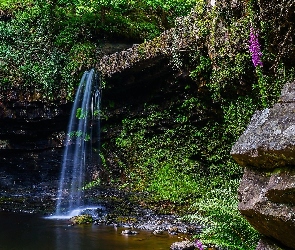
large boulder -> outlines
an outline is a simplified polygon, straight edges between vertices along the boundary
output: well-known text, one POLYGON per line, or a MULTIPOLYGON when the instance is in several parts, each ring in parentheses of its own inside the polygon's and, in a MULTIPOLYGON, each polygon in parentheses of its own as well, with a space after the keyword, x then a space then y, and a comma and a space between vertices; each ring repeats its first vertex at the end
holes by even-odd
POLYGON ((283 166, 295 165, 295 87, 294 83, 289 83, 283 88, 281 97, 279 103, 275 104, 273 108, 260 111, 256 111, 252 118, 250 123, 245 131, 233 147, 231 153, 234 159, 242 166, 252 166, 260 168, 266 168, 270 169, 283 166))
POLYGON ((247 219, 255 229, 265 236, 258 244, 257 249, 295 249, 295 238, 294 236, 295 228, 295 128, 295 82, 284 85, 279 102, 271 108, 256 112, 252 118, 250 123, 246 130, 233 147, 231 153, 233 157, 241 166, 245 167, 244 175, 238 191, 239 197, 239 210, 247 219))

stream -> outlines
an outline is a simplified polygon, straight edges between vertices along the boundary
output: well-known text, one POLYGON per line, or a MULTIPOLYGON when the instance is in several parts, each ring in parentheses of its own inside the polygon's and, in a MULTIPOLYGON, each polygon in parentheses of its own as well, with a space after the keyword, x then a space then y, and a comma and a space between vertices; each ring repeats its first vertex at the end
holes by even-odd
POLYGON ((178 241, 178 237, 166 233, 162 235, 153 235, 151 231, 135 230, 139 232, 137 235, 122 235, 123 228, 116 228, 112 226, 90 224, 88 225, 79 225, 71 226, 69 220, 59 220, 49 219, 36 214, 20 213, 0 212, 0 250, 87 250, 101 250, 168 250, 173 242, 178 241))

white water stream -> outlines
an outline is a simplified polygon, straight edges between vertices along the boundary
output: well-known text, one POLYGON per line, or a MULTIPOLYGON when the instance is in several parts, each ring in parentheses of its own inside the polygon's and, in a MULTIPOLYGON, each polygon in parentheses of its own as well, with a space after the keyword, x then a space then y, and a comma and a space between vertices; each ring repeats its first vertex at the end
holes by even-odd
POLYGON ((84 73, 79 85, 71 112, 65 144, 65 147, 62 162, 62 166, 57 197, 56 211, 53 217, 57 218, 68 217, 74 212, 85 210, 83 187, 87 178, 91 176, 91 171, 99 165, 100 123, 100 118, 99 114, 100 108, 100 94, 98 77, 93 69, 84 73))

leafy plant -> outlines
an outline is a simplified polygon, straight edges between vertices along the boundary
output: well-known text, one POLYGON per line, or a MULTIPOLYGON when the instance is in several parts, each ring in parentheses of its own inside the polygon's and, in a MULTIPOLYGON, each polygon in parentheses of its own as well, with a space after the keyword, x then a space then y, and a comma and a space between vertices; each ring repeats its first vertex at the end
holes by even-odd
POLYGON ((237 207, 236 190, 238 186, 238 181, 227 181, 227 183, 223 183, 222 190, 215 190, 209 191, 204 199, 200 199, 191 207, 191 211, 196 211, 193 214, 185 216, 185 219, 199 222, 205 227, 201 234, 197 236, 204 243, 217 245, 224 248, 234 250, 238 249, 242 250, 247 249, 256 249, 256 245, 259 239, 259 235, 239 213, 237 207))
POLYGON ((86 119, 88 115, 88 111, 86 110, 81 109, 83 108, 78 108, 76 112, 76 118, 81 119, 86 119))
POLYGON ((75 138, 79 138, 84 140, 85 141, 90 141, 91 138, 89 134, 88 133, 84 133, 80 130, 78 131, 73 131, 69 132, 69 134, 68 135, 70 139, 75 138))
POLYGON ((84 224, 88 224, 93 222, 94 221, 92 216, 87 214, 83 215, 80 215, 72 217, 70 220, 73 224, 77 224, 79 225, 84 224))
POLYGON ((163 1, 156 1, 104 0, 96 1, 74 0, 43 1, 39 0, 6 0, 0 2, 0 10, 5 11, 10 18, 0 22, 0 73, 1 77, 0 87, 7 91, 12 88, 21 89, 24 98, 32 100, 52 100, 60 98, 71 100, 83 72, 94 66, 101 55, 100 45, 103 39, 111 40, 120 37, 124 40, 136 42, 155 37, 165 29, 172 27, 176 17, 187 13, 198 0, 186 0, 179 4, 179 0, 163 1))
POLYGON ((85 190, 91 189, 97 187, 101 185, 101 183, 100 179, 95 179, 97 180, 94 180, 84 185, 82 189, 85 190))

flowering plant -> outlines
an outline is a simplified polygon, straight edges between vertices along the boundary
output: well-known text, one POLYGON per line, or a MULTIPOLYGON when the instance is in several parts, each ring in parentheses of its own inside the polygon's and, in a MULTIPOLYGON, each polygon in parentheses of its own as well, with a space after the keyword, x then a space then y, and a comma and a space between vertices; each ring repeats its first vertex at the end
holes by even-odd
POLYGON ((261 60, 262 54, 259 43, 257 31, 252 27, 250 28, 250 32, 249 49, 252 57, 252 61, 255 67, 260 66, 261 66, 262 68, 263 64, 261 60))
POLYGON ((200 250, 204 250, 204 248, 202 242, 200 240, 196 240, 195 243, 195 247, 196 247, 200 250))

